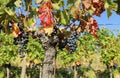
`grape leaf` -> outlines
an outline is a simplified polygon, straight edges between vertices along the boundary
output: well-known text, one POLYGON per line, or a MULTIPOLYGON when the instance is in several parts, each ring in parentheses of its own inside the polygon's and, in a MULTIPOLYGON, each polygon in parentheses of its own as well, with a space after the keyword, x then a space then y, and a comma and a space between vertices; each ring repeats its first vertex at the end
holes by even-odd
POLYGON ((12 9, 8 9, 6 8, 4 9, 7 14, 11 16, 14 16, 15 14, 15 13, 12 9))
POLYGON ((90 0, 86 0, 84 1, 83 2, 83 3, 85 7, 85 9, 89 9, 91 4, 91 1, 90 0))
POLYGON ((68 24, 70 19, 67 11, 61 11, 60 13, 61 17, 60 20, 61 24, 65 25, 68 24))
POLYGON ((109 19, 112 14, 112 11, 109 7, 107 10, 107 15, 109 19))
POLYGON ((16 23, 13 23, 12 26, 12 34, 14 37, 18 37, 18 36, 21 32, 19 28, 16 23))
POLYGON ((109 6, 108 2, 105 2, 105 6, 104 4, 105 9, 109 8, 109 6))
POLYGON ((53 25, 53 21, 52 18, 53 20, 52 9, 52 3, 48 1, 49 2, 46 2, 43 6, 39 8, 38 13, 39 13, 38 18, 40 18, 42 26, 44 27, 48 27, 53 25))
POLYGON ((14 2, 15 6, 19 8, 20 8, 20 7, 22 3, 22 1, 20 0, 18 0, 14 2))
POLYGON ((44 33, 47 33, 45 34, 50 35, 53 31, 53 26, 51 26, 43 28, 44 33))
POLYGON ((60 5, 59 7, 58 3, 52 3, 52 5, 53 9, 57 10, 60 9, 60 5))

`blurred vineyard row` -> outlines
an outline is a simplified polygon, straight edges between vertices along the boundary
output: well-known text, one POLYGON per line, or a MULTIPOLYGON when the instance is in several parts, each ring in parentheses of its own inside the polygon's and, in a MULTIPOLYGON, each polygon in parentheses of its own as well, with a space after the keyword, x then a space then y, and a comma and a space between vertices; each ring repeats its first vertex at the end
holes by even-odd
MULTIPOLYGON (((67 49, 60 50, 57 48, 56 47, 57 53, 57 57, 54 61, 54 65, 53 63, 54 69, 54 74, 56 77, 57 78, 120 78, 120 34, 118 31, 117 34, 115 34, 111 31, 105 28, 104 28, 98 31, 99 38, 97 39, 96 39, 91 35, 89 33, 85 32, 80 36, 78 41, 77 42, 77 47, 76 51, 72 54, 65 50, 67 49)), ((25 64, 24 64, 23 53, 18 52, 19 45, 14 45, 14 40, 12 35, 8 35, 2 32, 0 32, 0 78, 20 78, 21 72, 22 71, 21 69, 22 65, 27 65, 26 66, 26 78, 41 78, 42 74, 42 70, 44 55, 44 50, 42 47, 42 46, 38 40, 34 39, 30 36, 29 37, 29 41, 27 45, 26 52, 25 52, 27 55, 25 61, 26 61, 25 64)))

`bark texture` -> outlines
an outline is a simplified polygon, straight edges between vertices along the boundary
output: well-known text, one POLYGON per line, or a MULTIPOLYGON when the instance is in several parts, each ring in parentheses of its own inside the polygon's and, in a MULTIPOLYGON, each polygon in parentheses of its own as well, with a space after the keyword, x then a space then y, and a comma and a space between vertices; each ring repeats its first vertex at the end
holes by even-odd
POLYGON ((7 72, 7 78, 10 78, 10 71, 8 67, 6 68, 7 72))
POLYGON ((36 37, 39 39, 45 51, 45 56, 43 64, 43 69, 42 78, 52 78, 52 76, 54 73, 54 67, 53 63, 56 56, 56 51, 55 47, 58 41, 58 37, 56 36, 49 37, 45 35, 42 31, 36 31, 34 35, 36 37))
POLYGON ((26 72, 26 54, 25 57, 23 59, 22 65, 21 78, 25 78, 26 72))

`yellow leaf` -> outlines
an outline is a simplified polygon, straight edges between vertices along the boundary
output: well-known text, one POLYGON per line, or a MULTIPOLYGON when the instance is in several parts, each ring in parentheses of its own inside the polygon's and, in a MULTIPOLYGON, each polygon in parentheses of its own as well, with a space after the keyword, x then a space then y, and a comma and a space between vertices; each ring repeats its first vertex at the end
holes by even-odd
POLYGON ((34 62, 35 64, 39 64, 39 60, 35 59, 34 62))
POLYGON ((43 30, 46 34, 50 35, 53 31, 53 26, 51 26, 43 28, 43 30))
POLYGON ((28 61, 26 64, 27 68, 28 67, 30 66, 30 62, 28 61))

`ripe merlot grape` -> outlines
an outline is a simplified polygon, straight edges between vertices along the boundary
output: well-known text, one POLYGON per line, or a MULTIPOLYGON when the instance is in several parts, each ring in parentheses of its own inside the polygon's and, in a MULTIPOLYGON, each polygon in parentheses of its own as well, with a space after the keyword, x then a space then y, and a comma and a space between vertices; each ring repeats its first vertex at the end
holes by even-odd
POLYGON ((69 48, 68 52, 69 51, 71 53, 73 53, 76 49, 77 45, 76 42, 79 36, 79 34, 75 31, 73 31, 70 36, 71 37, 67 38, 67 45, 69 48))
POLYGON ((19 52, 25 52, 25 50, 27 46, 27 44, 29 40, 28 39, 29 33, 24 31, 23 33, 22 31, 22 33, 17 36, 19 37, 14 38, 14 44, 17 45, 18 43, 19 47, 19 52))

